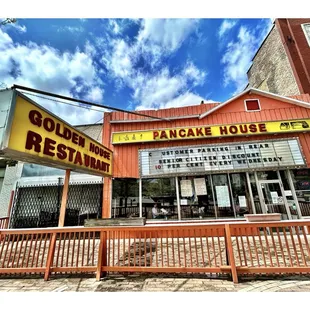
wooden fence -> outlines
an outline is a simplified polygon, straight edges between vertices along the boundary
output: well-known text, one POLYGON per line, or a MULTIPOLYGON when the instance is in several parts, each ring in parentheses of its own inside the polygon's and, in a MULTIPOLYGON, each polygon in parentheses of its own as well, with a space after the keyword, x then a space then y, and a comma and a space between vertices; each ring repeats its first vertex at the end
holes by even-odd
POLYGON ((283 222, 251 223, 240 222, 200 224, 132 227, 72 227, 64 228, 0 230, 0 274, 33 273, 44 274, 44 280, 48 279, 51 273, 95 273, 98 280, 108 272, 147 272, 180 273, 198 273, 231 274, 234 282, 238 283, 238 275, 247 274, 288 273, 310 273, 310 264, 309 233, 310 221, 281 221, 283 222))
POLYGON ((9 221, 9 217, 4 217, 0 218, 0 230, 3 229, 7 229, 8 227, 9 221))

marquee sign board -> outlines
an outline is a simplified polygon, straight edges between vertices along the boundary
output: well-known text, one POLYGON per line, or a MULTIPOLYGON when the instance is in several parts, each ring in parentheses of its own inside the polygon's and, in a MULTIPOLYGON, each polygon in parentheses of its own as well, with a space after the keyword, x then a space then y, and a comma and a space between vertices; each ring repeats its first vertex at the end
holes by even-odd
POLYGON ((290 139, 271 140, 221 144, 180 147, 142 150, 139 151, 140 177, 166 176, 193 175, 193 174, 214 173, 238 171, 259 170, 286 167, 302 167, 306 165, 297 137, 290 139))
POLYGON ((216 125, 196 127, 171 128, 167 128, 148 130, 121 132, 114 132, 112 135, 112 143, 115 144, 140 143, 147 142, 157 142, 178 140, 197 139, 202 139, 220 137, 226 137, 248 135, 255 135, 279 133, 302 132, 310 131, 310 119, 298 119, 294 120, 270 121, 267 122, 234 124, 224 125, 216 125))
POLYGON ((78 130, 15 90, 7 90, 0 93, 0 105, 1 109, 0 122, 0 155, 11 159, 40 164, 62 169, 69 169, 79 172, 102 176, 112 176, 112 151, 78 130))

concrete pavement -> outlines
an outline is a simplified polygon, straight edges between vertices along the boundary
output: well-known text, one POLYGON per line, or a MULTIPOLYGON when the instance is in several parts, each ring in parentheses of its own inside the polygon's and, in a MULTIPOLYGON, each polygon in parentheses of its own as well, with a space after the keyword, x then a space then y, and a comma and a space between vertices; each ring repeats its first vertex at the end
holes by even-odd
POLYGON ((244 277, 240 279, 240 283, 235 284, 226 277, 220 278, 214 278, 203 275, 177 275, 147 274, 119 275, 114 274, 107 277, 98 282, 95 279, 92 275, 80 277, 66 276, 53 276, 50 280, 46 282, 39 276, 26 278, 0 277, 0 292, 310 292, 310 276, 294 275, 296 276, 276 276, 244 277))

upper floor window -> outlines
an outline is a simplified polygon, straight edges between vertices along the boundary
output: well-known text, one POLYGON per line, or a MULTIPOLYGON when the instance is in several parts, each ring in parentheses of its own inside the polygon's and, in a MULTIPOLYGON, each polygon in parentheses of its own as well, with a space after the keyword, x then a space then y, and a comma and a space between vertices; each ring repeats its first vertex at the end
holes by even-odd
POLYGON ((301 26, 303 30, 309 46, 310 46, 310 23, 306 23, 308 24, 302 24, 301 26))
POLYGON ((245 107, 246 111, 259 111, 261 110, 260 103, 258 99, 249 99, 244 101, 245 103, 245 107))

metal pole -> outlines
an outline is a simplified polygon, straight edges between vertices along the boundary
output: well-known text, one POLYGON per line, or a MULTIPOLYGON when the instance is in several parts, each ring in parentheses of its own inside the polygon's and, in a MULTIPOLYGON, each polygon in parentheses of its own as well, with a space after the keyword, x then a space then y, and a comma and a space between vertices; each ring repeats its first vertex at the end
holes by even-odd
POLYGON ((178 177, 175 177, 176 187, 176 192, 177 202, 178 216, 178 220, 181 220, 181 214, 180 199, 179 190, 178 177))
POLYGON ((281 190, 283 198, 284 203, 288 217, 289 220, 292 220, 292 216, 290 210, 285 194, 282 180, 281 176, 279 171, 277 169, 277 173, 278 177, 281 190))
POLYGON ((296 207, 299 219, 303 218, 302 217, 302 215, 299 204, 295 189, 293 181, 290 170, 286 170, 285 172, 287 176, 287 177, 290 187, 292 194, 296 207))
POLYGON ((67 169, 66 171, 64 183, 62 198, 60 211, 58 227, 62 227, 64 226, 66 207, 67 203, 68 191, 70 176, 71 169, 67 169))
POLYGON ((267 210, 266 206, 264 202, 264 199, 261 187, 261 183, 258 180, 257 173, 255 170, 254 175, 256 184, 259 197, 260 203, 261 203, 261 207, 263 212, 263 214, 267 214, 267 210))
POLYGON ((250 199, 252 207, 253 214, 256 214, 256 210, 254 201, 253 194, 252 192, 250 179, 249 174, 250 173, 246 172, 246 176, 248 188, 250 196, 250 199))
MULTIPOLYGON (((142 206, 143 208, 142 199, 142 180, 140 177, 139 182, 139 217, 142 217, 142 206)), ((147 219, 147 214, 145 216, 147 219)))
POLYGON ((233 195, 232 190, 230 179, 230 175, 228 172, 227 174, 229 187, 230 191, 230 195, 232 199, 232 205, 234 213, 234 217, 236 218, 236 213, 234 199, 233 195))
POLYGON ((213 184, 212 175, 210 175, 211 185, 211 189, 212 191, 213 201, 215 214, 216 220, 218 217, 216 202, 214 192, 213 184))

